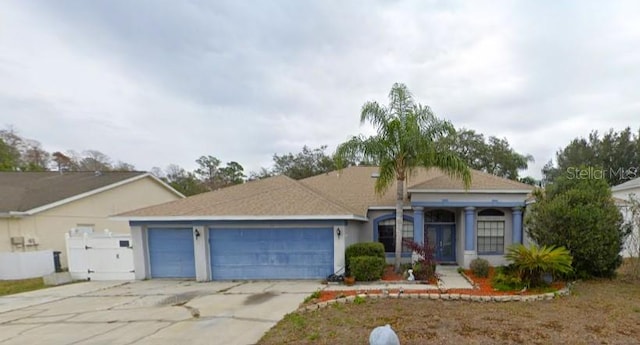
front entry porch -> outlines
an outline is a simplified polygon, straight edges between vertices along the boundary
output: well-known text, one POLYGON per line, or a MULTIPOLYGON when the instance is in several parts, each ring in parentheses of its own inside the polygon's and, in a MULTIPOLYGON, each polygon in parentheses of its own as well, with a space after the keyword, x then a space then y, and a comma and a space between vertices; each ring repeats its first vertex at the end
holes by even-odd
POLYGON ((441 206, 436 203, 423 206, 413 206, 413 236, 415 242, 429 244, 434 250, 435 260, 441 264, 456 264, 468 268, 471 261, 479 257, 486 259, 493 265, 501 265, 505 264, 504 254, 509 246, 516 243, 523 243, 522 206, 518 204, 494 202, 487 204, 478 202, 467 205, 457 203, 452 205, 444 201, 441 206))

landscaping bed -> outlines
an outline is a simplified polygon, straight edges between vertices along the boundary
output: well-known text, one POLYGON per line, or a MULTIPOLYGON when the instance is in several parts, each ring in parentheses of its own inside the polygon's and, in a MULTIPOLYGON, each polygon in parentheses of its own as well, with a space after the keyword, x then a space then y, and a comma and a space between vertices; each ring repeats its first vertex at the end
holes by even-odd
MULTIPOLYGON (((396 295, 400 293, 408 295, 415 294, 455 294, 475 296, 504 296, 527 295, 534 295, 558 292, 567 285, 563 282, 555 282, 548 287, 542 288, 513 291, 501 291, 494 289, 491 284, 491 280, 495 272, 493 268, 490 269, 489 276, 485 278, 475 276, 471 270, 464 270, 463 273, 475 288, 465 289, 448 289, 444 288, 436 289, 432 288, 438 283, 433 282, 431 288, 406 290, 402 290, 398 288, 394 288, 393 283, 407 283, 400 274, 395 273, 392 265, 386 268, 381 281, 389 284, 389 288, 384 291, 377 289, 367 289, 366 285, 357 285, 353 286, 353 290, 341 291, 324 290, 320 291, 317 298, 308 299, 307 304, 319 303, 333 300, 339 298, 352 296, 365 293, 369 295, 387 294, 392 295, 396 295)), ((422 284, 417 282, 414 284, 422 284)))
POLYGON ((571 296, 549 301, 494 303, 472 303, 465 301, 451 301, 409 298, 405 299, 365 299, 357 303, 336 303, 318 310, 290 314, 265 335, 258 344, 366 344, 369 334, 374 327, 389 323, 397 333, 403 345, 432 343, 445 344, 547 344, 565 343, 570 344, 637 344, 637 336, 640 332, 640 285, 619 280, 596 280, 577 283, 571 296))

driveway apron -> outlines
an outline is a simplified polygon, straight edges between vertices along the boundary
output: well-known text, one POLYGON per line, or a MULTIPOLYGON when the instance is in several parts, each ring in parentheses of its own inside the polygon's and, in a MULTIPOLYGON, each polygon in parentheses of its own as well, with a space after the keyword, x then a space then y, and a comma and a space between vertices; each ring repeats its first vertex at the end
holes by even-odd
POLYGON ((85 282, 14 295, 0 297, 0 345, 19 344, 181 344, 220 344, 239 345, 254 344, 286 314, 295 310, 305 297, 324 286, 315 281, 206 282, 159 280, 131 282, 85 282))

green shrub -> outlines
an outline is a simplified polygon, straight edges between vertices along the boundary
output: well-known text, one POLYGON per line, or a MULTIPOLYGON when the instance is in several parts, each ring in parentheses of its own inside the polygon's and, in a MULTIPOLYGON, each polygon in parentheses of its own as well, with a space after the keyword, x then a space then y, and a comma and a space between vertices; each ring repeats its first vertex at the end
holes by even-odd
POLYGON ((573 259, 569 251, 563 247, 556 248, 552 246, 549 247, 545 246, 539 247, 533 244, 528 248, 521 244, 517 244, 509 247, 505 256, 506 259, 511 262, 518 276, 524 284, 530 287, 536 287, 545 285, 542 277, 543 273, 550 273, 554 275, 572 273, 572 268, 571 264, 573 259))
POLYGON ((472 260, 470 264, 470 268, 472 272, 476 277, 480 277, 484 278, 488 277, 489 271, 490 266, 488 261, 485 259, 479 258, 475 258, 477 259, 472 260))
POLYGON ((536 202, 527 208, 527 216, 525 221, 528 233, 533 240, 540 245, 555 246, 562 246, 568 249, 573 257, 572 265, 576 276, 581 278, 596 277, 612 277, 622 262, 620 252, 629 233, 629 227, 624 225, 623 217, 613 201, 610 189, 605 179, 591 178, 577 178, 571 175, 560 177, 543 191, 535 191, 536 202))
POLYGON ((351 266, 350 264, 353 257, 369 256, 381 258, 386 260, 384 249, 384 245, 379 242, 367 242, 365 243, 359 243, 353 244, 347 247, 345 251, 345 261, 347 272, 347 274, 352 274, 350 271, 351 266))
POLYGON ((507 291, 520 290, 525 287, 525 285, 512 264, 508 266, 501 266, 495 268, 495 274, 492 278, 491 283, 493 288, 500 291, 507 291))
POLYGON ((350 273, 355 277, 356 281, 373 281, 378 280, 382 278, 383 273, 386 263, 386 259, 378 257, 370 256, 357 256, 351 258, 350 267, 350 273))

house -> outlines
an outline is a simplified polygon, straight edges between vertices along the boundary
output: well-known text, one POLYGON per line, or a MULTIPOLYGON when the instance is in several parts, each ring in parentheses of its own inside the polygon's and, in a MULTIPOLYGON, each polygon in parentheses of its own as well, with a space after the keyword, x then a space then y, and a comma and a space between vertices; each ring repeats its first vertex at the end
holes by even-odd
MULTIPOLYGON (((121 214, 116 217, 129 221, 134 244, 134 265, 137 279, 174 277, 194 278, 200 281, 246 279, 307 279, 324 278, 333 273, 344 271, 344 249, 353 243, 377 241, 383 243, 390 263, 394 258, 395 200, 396 187, 392 185, 383 196, 375 195, 374 189, 378 168, 358 166, 295 181, 285 176, 276 176, 121 214)), ((409 178, 405 195, 403 237, 420 242, 426 240, 435 246, 437 261, 467 266, 476 257, 485 258, 495 265, 504 263, 505 247, 523 241, 523 206, 532 186, 472 170, 472 186, 465 191, 460 181, 454 180, 436 169, 420 169, 409 178)), ((402 256, 408 262, 412 253, 405 251, 402 256)))
MULTIPOLYGON (((612 194, 617 205, 621 211, 626 222, 631 222, 631 213, 629 201, 633 198, 640 200, 640 178, 636 178, 611 188, 612 194)), ((621 254, 624 257, 628 257, 632 256, 637 257, 640 255, 640 231, 636 226, 632 230, 632 234, 627 238, 621 254)))
POLYGON ((19 252, 49 249, 62 252, 61 259, 62 266, 66 266, 65 249, 65 234, 73 228, 81 232, 101 231, 108 229, 113 232, 129 232, 128 224, 109 219, 110 215, 184 198, 184 196, 163 182, 148 173, 137 172, 0 172, 0 248, 0 252, 19 252))

